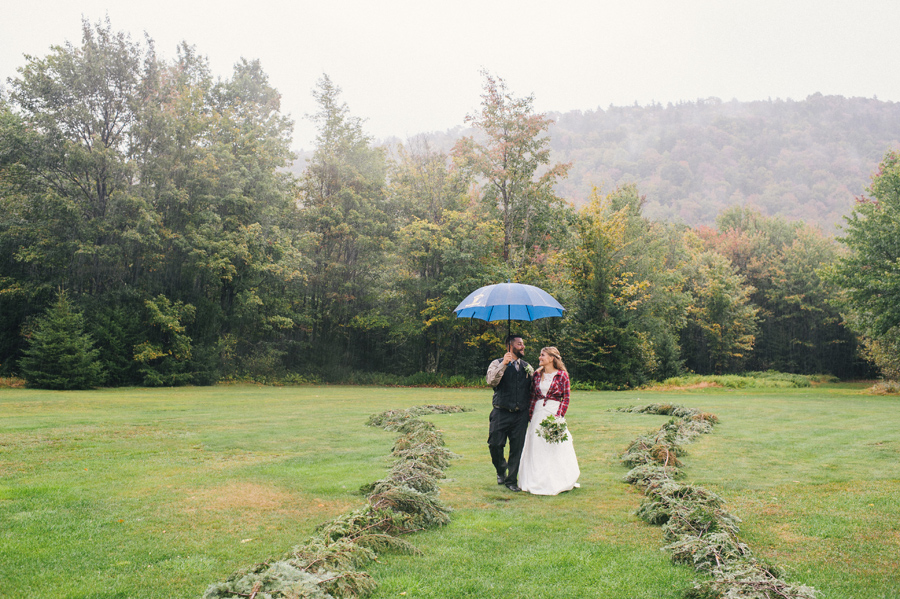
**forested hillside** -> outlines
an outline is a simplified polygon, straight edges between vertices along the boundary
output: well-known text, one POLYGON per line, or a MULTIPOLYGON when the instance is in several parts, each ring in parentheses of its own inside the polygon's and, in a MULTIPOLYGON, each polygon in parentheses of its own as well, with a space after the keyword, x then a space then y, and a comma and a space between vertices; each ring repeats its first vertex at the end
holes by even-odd
MULTIPOLYGON (((731 206, 750 206, 768 216, 778 216, 820 226, 825 231, 833 234, 854 205, 854 199, 865 192, 875 169, 887 150, 900 148, 900 103, 817 94, 800 101, 778 100, 743 102, 713 98, 676 104, 622 107, 548 114, 554 122, 549 131, 553 160, 572 163, 568 178, 557 185, 557 193, 579 207, 588 201, 595 186, 606 194, 622 184, 635 184, 646 197, 644 215, 652 220, 684 223, 690 225, 713 225, 718 214, 731 206)), ((448 152, 458 138, 478 132, 462 127, 422 135, 434 147, 448 152)), ((302 153, 293 170, 302 173, 307 154, 302 153)), ((402 140, 392 139, 381 142, 390 147, 402 140)))
POLYGON ((653 220, 677 220, 691 225, 712 224, 723 209, 735 205, 752 205, 767 215, 805 221, 831 231, 851 209, 854 197, 864 193, 872 174, 888 147, 900 147, 900 103, 816 94, 802 101, 723 102, 715 98, 666 106, 624 107, 552 115, 556 123, 550 130, 554 159, 573 162, 568 180, 560 185, 560 194, 580 205, 589 197, 593 184, 608 192, 623 183, 635 183, 646 197, 645 215, 653 220))

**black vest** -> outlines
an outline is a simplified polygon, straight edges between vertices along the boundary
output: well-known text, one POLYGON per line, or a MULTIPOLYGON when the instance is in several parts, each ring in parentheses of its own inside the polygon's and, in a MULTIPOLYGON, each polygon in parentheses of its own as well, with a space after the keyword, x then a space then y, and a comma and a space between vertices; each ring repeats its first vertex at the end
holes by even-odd
POLYGON ((526 373, 525 361, 521 361, 519 371, 512 362, 508 365, 500 381, 495 388, 492 402, 494 407, 510 411, 527 411, 529 407, 532 377, 526 373))

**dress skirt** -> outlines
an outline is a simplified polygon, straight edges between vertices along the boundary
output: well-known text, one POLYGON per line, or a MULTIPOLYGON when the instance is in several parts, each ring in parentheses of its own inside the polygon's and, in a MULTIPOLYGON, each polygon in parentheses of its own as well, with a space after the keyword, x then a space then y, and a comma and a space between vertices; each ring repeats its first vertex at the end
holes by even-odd
POLYGON ((525 491, 538 495, 555 495, 579 486, 577 482, 580 472, 570 430, 566 441, 554 444, 549 443, 537 434, 540 422, 549 415, 556 415, 560 405, 559 401, 549 400, 545 402, 541 398, 536 403, 534 413, 529 423, 519 470, 519 486, 525 491))

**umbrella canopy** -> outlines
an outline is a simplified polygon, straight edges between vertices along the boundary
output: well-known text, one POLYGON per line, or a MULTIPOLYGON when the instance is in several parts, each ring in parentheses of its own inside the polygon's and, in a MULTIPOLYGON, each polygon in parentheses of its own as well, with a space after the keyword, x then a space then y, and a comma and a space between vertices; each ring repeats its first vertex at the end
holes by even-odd
POLYGON ((502 283, 482 287, 473 292, 460 303, 454 311, 458 318, 476 318, 488 321, 516 320, 531 321, 548 317, 561 317, 565 309, 558 301, 542 289, 530 285, 514 283, 502 283))

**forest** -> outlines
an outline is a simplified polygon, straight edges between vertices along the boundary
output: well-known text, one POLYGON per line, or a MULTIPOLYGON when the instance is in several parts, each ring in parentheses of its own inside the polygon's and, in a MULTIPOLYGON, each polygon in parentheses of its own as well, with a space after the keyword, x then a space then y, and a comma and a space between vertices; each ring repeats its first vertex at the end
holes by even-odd
POLYGON ((213 78, 206 58, 185 42, 171 61, 160 60, 150 40, 139 43, 105 23, 84 23, 82 43, 57 46, 45 57, 29 57, 0 100, 0 376, 22 376, 34 386, 75 389, 94 386, 210 384, 224 380, 465 385, 483 376, 486 364, 501 353, 507 326, 454 318, 456 304, 479 286, 510 280, 542 287, 567 307, 565 318, 513 324, 530 349, 558 346, 575 381, 586 388, 623 389, 685 373, 733 373, 770 370, 851 378, 896 373, 896 313, 898 247, 891 243, 900 168, 890 147, 900 136, 895 104, 812 96, 805 103, 701 103, 554 115, 535 113, 532 96, 516 96, 497 75, 485 72, 480 111, 466 118, 465 133, 450 143, 425 136, 378 145, 342 99, 340 87, 324 74, 315 86, 317 145, 299 172, 292 171, 292 122, 280 112, 279 96, 258 61, 240 60, 229 78, 213 78), (875 222, 885 231, 877 248, 867 240, 875 222), (832 234, 838 216, 848 216, 844 238, 832 234), (862 184, 878 168, 869 190, 862 184))

